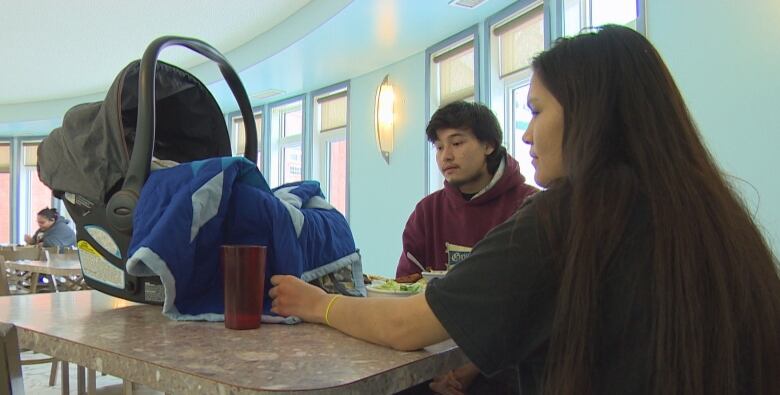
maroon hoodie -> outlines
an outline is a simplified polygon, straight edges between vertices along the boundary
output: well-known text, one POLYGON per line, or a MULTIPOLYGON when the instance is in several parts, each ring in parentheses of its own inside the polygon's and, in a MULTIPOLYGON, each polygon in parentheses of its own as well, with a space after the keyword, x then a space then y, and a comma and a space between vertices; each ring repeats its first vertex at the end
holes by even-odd
POLYGON ((473 247, 489 230, 508 219, 517 209, 526 197, 537 191, 534 187, 525 184, 525 179, 519 170, 519 163, 507 153, 505 157, 505 167, 500 179, 488 190, 470 200, 466 200, 458 189, 445 181, 443 189, 435 192, 422 199, 408 219, 402 238, 403 248, 396 272, 397 277, 420 272, 420 268, 407 258, 408 252, 426 267, 431 267, 435 270, 445 270, 448 259, 445 243, 468 247, 473 247))

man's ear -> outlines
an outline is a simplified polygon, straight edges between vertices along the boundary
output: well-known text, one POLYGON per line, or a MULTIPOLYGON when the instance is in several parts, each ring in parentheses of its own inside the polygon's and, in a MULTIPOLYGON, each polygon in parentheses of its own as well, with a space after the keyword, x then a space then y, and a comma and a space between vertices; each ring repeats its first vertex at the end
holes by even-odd
POLYGON ((495 150, 495 147, 490 144, 486 142, 484 143, 486 147, 485 155, 487 156, 491 155, 495 150))

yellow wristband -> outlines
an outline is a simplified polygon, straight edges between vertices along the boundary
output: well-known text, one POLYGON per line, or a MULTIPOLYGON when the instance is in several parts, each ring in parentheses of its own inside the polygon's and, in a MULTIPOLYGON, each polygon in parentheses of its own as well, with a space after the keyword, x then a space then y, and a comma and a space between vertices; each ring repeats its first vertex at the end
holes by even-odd
POLYGON ((326 310, 324 315, 324 319, 325 323, 329 326, 331 326, 331 325, 329 321, 329 313, 336 299, 342 295, 337 294, 332 297, 327 305, 326 310))

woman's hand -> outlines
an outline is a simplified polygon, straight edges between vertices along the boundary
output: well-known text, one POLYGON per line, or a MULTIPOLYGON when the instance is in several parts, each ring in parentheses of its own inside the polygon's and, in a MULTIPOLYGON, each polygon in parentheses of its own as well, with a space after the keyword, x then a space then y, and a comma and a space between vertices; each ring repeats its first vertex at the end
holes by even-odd
POLYGON ((353 337, 399 350, 410 351, 443 341, 449 336, 428 305, 423 293, 403 298, 366 298, 327 294, 322 289, 304 282, 296 277, 287 275, 276 275, 271 277, 272 288, 267 292, 272 299, 271 311, 282 316, 294 315, 308 322, 325 323, 325 314, 330 304, 328 325, 353 337))
POLYGON ((296 277, 287 275, 275 275, 271 277, 271 283, 273 286, 269 291, 269 296, 273 299, 271 307, 271 311, 282 316, 296 316, 308 322, 320 323, 324 322, 324 314, 328 303, 333 296, 326 294, 324 290, 303 281, 296 277))
POLYGON ((33 244, 35 243, 35 239, 34 241, 31 235, 25 234, 24 239, 27 244, 33 244))

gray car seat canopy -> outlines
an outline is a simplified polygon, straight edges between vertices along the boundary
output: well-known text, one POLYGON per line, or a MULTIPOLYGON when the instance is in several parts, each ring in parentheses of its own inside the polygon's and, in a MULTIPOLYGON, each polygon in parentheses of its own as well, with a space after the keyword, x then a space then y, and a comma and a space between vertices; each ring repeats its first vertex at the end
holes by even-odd
MULTIPOLYGON (((39 178, 58 195, 63 192, 70 192, 83 197, 92 202, 105 202, 121 185, 127 171, 135 137, 138 107, 138 93, 139 61, 134 61, 121 71, 110 87, 104 101, 75 106, 66 113, 61 127, 56 129, 39 145, 38 154, 39 178)), ((156 108, 154 158, 182 162, 231 155, 229 136, 222 112, 211 94, 201 82, 184 70, 163 62, 157 62, 155 78, 156 108)))

